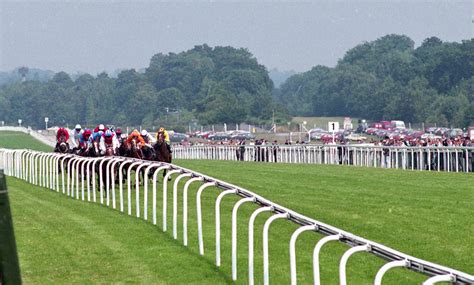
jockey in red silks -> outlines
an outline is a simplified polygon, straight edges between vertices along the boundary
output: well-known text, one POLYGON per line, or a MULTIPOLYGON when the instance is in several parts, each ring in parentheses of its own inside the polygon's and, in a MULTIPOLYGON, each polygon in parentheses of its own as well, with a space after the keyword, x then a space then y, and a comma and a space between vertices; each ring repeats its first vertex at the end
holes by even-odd
POLYGON ((89 129, 85 129, 83 133, 81 135, 79 139, 79 148, 83 149, 87 149, 90 145, 89 144, 89 140, 92 134, 91 130, 89 129))
POLYGON ((63 128, 59 128, 57 132, 56 139, 57 139, 57 143, 59 143, 63 142, 67 143, 69 139, 69 133, 67 129, 63 128))
POLYGON ((69 142, 68 144, 69 136, 69 132, 67 129, 63 128, 59 128, 56 135, 57 142, 55 148, 54 152, 64 152, 69 150, 69 142), (62 145, 60 144, 65 144, 65 147, 63 146, 61 151, 60 146, 62 145))

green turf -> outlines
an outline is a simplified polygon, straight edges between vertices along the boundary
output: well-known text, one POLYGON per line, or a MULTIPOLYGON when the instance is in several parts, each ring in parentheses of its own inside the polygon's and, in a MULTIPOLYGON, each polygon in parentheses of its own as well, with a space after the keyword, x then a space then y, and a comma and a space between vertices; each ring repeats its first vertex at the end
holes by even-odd
POLYGON ((177 284, 184 283, 227 283, 229 278, 200 256, 193 253, 173 240, 169 235, 162 233, 160 229, 142 220, 112 211, 97 204, 78 202, 53 192, 32 186, 21 181, 9 178, 8 184, 23 280, 25 284, 122 283, 129 282, 150 284, 155 283, 177 284))
MULTIPOLYGON (((311 217, 381 243, 417 257, 472 273, 474 272, 474 228, 473 224, 474 208, 472 204, 474 197, 473 174, 424 172, 417 172, 383 169, 370 169, 345 166, 301 165, 204 161, 177 161, 179 165, 217 177, 246 188, 289 208, 311 217)), ((306 258, 309 264, 310 254, 304 250, 306 258)), ((281 258, 286 259, 284 244, 281 258)), ((286 239, 280 234, 282 241, 286 239)), ((372 270, 368 275, 376 273, 372 270)))
MULTIPOLYGON (((421 258, 472 273, 473 229, 470 225, 473 212, 470 202, 474 198, 470 185, 472 177, 464 174, 404 172, 394 170, 305 165, 284 165, 207 161, 177 161, 179 165, 195 169, 243 186, 292 209, 421 258)), ((232 197, 224 198, 222 217, 222 267, 217 275, 214 266, 214 201, 219 192, 213 187, 203 193, 204 232, 206 255, 202 258, 198 257, 195 215, 195 186, 190 190, 189 229, 189 250, 182 247, 181 209, 179 213, 179 243, 172 242, 169 233, 161 234, 161 195, 158 199, 158 227, 93 204, 84 203, 10 179, 13 183, 12 202, 23 276, 28 280, 37 281, 47 278, 54 272, 51 282, 117 281, 116 275, 125 275, 138 282, 154 280, 175 283, 196 282, 193 276, 204 276, 200 283, 224 283, 230 276, 230 218, 232 206, 237 199, 232 197), (172 255, 156 260, 156 263, 168 262, 169 268, 164 269, 147 265, 153 260, 146 249, 157 249, 151 255, 164 251, 172 255), (58 265, 50 261, 60 259, 64 253, 64 259, 83 260, 73 264, 75 274, 68 274, 72 267, 58 265), (188 260, 196 266, 185 273, 191 277, 182 276, 181 264, 188 260), (142 272, 145 276, 138 277, 134 267, 137 262, 150 269, 142 272), (60 248, 70 247, 82 250, 61 252, 60 248), (36 217, 35 224, 22 222, 32 216, 36 217), (107 263, 105 270, 92 274, 93 270, 100 267, 107 263), (109 240, 113 240, 111 248, 102 248, 109 240), (42 254, 38 256, 36 248, 42 248, 42 254), (116 248, 125 249, 114 255, 116 248)), ((276 283, 289 283, 288 250, 289 239, 296 226, 289 222, 279 220, 272 225, 270 233, 270 279, 276 283)), ((384 261, 363 252, 350 258, 348 273, 350 282, 356 284, 368 284, 384 261)), ((304 232, 297 244, 299 282, 311 283, 311 250, 321 235, 304 232)), ((244 282, 247 277, 247 220, 256 206, 244 204, 239 211, 239 240, 238 255, 239 281, 244 282)), ((336 242, 324 248, 322 254, 322 279, 328 283, 337 285, 338 261, 347 247, 336 242)), ((396 269, 387 274, 384 284, 419 283, 425 277, 402 269, 396 269)), ((262 280, 261 247, 261 229, 267 215, 263 214, 257 219, 256 242, 256 280, 262 280)), ((171 215, 171 182, 168 201, 168 214, 171 215)), ((132 193, 132 213, 135 214, 135 193, 132 193)), ((170 215, 167 224, 170 231, 172 223, 170 215)))
POLYGON ((53 148, 42 143, 31 136, 27 134, 21 132, 5 131, 0 131, 0 148, 21 149, 29 149, 41 151, 52 152, 53 148))

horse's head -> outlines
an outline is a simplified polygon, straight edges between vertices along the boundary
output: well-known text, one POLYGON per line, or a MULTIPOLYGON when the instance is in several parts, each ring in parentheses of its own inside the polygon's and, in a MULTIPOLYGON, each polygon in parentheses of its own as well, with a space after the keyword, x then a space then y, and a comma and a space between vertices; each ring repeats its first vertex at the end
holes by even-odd
POLYGON ((61 142, 59 145, 59 149, 60 153, 66 153, 68 151, 68 147, 66 142, 61 142))
POLYGON ((138 146, 136 139, 132 139, 130 146, 130 156, 134 158, 142 159, 143 155, 142 151, 141 150, 138 146))
POLYGON ((113 156, 114 154, 114 150, 112 145, 109 145, 106 147, 105 156, 113 156))
POLYGON ((133 151, 137 149, 137 141, 135 137, 133 140, 132 138, 130 145, 130 149, 133 151))
POLYGON ((161 144, 162 143, 165 141, 165 137, 163 132, 158 132, 157 137, 157 142, 161 144))

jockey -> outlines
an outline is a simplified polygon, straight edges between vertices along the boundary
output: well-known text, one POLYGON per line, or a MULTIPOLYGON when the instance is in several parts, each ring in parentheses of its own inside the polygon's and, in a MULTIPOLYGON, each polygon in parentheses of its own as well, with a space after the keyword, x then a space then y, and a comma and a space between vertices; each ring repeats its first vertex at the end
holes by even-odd
POLYGON ((120 146, 118 141, 114 133, 110 130, 106 130, 100 139, 99 146, 101 155, 104 155, 106 151, 107 146, 112 146, 114 154, 115 154, 116 149, 120 146))
POLYGON ((167 146, 169 152, 172 153, 171 148, 170 138, 168 132, 163 128, 165 127, 160 127, 160 128, 156 136, 157 140, 160 133, 163 133, 164 139, 167 146))
POLYGON ((90 129, 84 129, 84 130, 80 136, 79 139, 79 148, 84 149, 88 148, 89 144, 89 140, 91 136, 92 133, 90 129))
POLYGON ((99 129, 97 132, 93 132, 89 139, 90 143, 93 144, 91 143, 95 142, 99 143, 101 138, 104 133, 105 132, 99 129))
POLYGON ((75 128, 72 133, 72 144, 73 148, 77 149, 79 146, 80 137, 83 132, 83 131, 80 124, 77 124, 75 127, 75 128))
POLYGON ((122 136, 122 132, 120 128, 117 128, 115 132, 117 141, 120 143, 118 144, 122 144, 123 140, 122 136))
POLYGON ((62 142, 61 141, 61 138, 64 137, 65 141, 63 142, 66 142, 66 144, 69 139, 69 133, 67 129, 63 128, 59 128, 57 132, 56 138, 58 143, 62 142))
POLYGON ((68 144, 69 136, 69 131, 65 128, 59 128, 56 135, 57 143, 55 147, 55 151, 59 150, 59 147, 61 143, 65 143, 67 147, 68 150, 69 148, 69 142, 68 144))
POLYGON ((141 135, 145 142, 145 143, 150 145, 150 146, 156 143, 156 139, 152 136, 144 129, 141 131, 141 135))
POLYGON ((96 133, 100 131, 104 132, 108 129, 103 125, 105 124, 99 124, 99 126, 98 124, 94 130, 94 133, 96 133))
POLYGON ((137 141, 138 146, 144 145, 146 144, 143 138, 140 133, 136 128, 135 130, 133 130, 127 138, 126 142, 129 147, 132 141, 132 140, 136 139, 137 141))

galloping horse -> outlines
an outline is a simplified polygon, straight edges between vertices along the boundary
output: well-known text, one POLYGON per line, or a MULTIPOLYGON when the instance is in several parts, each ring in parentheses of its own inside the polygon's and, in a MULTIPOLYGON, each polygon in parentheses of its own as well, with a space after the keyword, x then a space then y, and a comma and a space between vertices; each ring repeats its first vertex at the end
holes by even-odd
POLYGON ((69 145, 66 139, 66 137, 65 135, 61 135, 56 146, 54 150, 54 152, 61 153, 69 153, 69 145))
POLYGON ((154 148, 148 145, 145 145, 141 148, 143 156, 142 159, 146 160, 150 160, 151 161, 155 160, 155 156, 156 156, 154 148))
MULTIPOLYGON (((67 142, 66 137, 65 135, 61 135, 55 147, 54 152, 59 153, 65 154, 70 152, 69 145, 67 142)), ((58 163, 58 167, 59 171, 57 172, 61 173, 61 166, 59 160, 58 163)))
MULTIPOLYGON (((172 159, 171 153, 169 151, 164 138, 164 134, 162 133, 158 133, 157 142, 154 146, 155 152, 156 153, 155 158, 156 161, 171 163, 172 159)), ((163 175, 164 178, 166 174, 166 170, 164 170, 163 175)), ((168 179, 171 180, 171 178, 168 179)))
MULTIPOLYGON (((105 144, 106 149, 105 152, 104 156, 107 157, 113 156, 115 155, 115 151, 113 145, 111 144, 105 144)), ((102 168, 102 181, 103 185, 106 185, 107 183, 107 176, 105 175, 107 171, 107 163, 103 163, 102 168)), ((118 166, 116 165, 112 170, 109 176, 109 185, 111 185, 113 180, 114 179, 118 176, 117 175, 118 166)))
POLYGON ((171 163, 172 159, 172 157, 164 139, 164 134, 162 133, 158 133, 157 142, 154 146, 155 151, 156 155, 156 161, 171 163))
POLYGON ((129 147, 129 157, 140 159, 143 159, 143 155, 144 157, 142 150, 139 148, 135 139, 134 138, 131 142, 131 144, 129 147))

